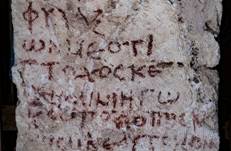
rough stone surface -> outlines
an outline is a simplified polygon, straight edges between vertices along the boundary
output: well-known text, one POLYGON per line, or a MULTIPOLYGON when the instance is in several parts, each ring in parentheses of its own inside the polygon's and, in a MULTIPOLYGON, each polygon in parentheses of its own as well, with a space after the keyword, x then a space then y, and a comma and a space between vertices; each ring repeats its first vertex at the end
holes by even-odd
POLYGON ((15 64, 12 70, 14 82, 17 86, 19 103, 16 112, 16 118, 18 131, 17 146, 17 151, 153 151, 184 151, 188 150, 199 151, 217 151, 219 147, 219 141, 217 111, 217 94, 219 78, 214 68, 219 62, 219 47, 215 39, 219 31, 222 9, 220 0, 71 0, 12 0, 12 11, 14 31, 15 64))

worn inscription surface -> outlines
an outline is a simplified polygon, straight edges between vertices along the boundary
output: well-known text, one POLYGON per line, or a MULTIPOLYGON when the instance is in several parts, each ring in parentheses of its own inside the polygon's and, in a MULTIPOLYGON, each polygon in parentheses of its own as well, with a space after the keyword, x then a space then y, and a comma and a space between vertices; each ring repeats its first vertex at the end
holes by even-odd
POLYGON ((12 0, 12 12, 14 28, 14 38, 15 64, 12 70, 14 82, 17 86, 19 102, 16 113, 16 117, 18 130, 17 151, 218 151, 219 143, 217 111, 217 95, 218 77, 214 67, 219 63, 219 48, 215 38, 219 32, 219 28, 221 16, 221 0, 188 0, 182 1, 178 0, 12 0))

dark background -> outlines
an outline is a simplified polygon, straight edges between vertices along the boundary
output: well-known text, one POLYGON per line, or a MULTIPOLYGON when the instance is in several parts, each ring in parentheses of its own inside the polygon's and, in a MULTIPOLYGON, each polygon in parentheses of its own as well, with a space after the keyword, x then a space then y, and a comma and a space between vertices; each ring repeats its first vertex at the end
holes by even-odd
POLYGON ((10 0, 0 0, 0 54, 0 106, 0 114, 1 142, 2 150, 0 147, 0 151, 14 151, 15 143, 16 145, 16 140, 17 132, 15 128, 4 127, 3 125, 9 125, 8 121, 9 122, 13 124, 9 124, 14 126, 14 111, 13 109, 16 104, 17 100, 16 95, 16 91, 15 87, 12 83, 11 80, 10 69, 13 62, 13 60, 11 60, 13 55, 12 50, 13 52, 12 45, 12 26, 11 22, 10 5, 10 0))
MULTIPOLYGON (((0 37, 1 37, 0 42, 0 122, 1 134, 0 132, 2 149, 1 151, 13 151, 16 143, 16 137, 17 133, 16 129, 13 128, 3 127, 7 120, 7 124, 11 126, 14 125, 14 111, 17 101, 16 93, 16 89, 11 80, 11 76, 10 69, 12 65, 13 61, 13 53, 12 45, 13 41, 12 36, 12 29, 10 9, 10 0, 0 0, 0 37)), ((217 37, 217 41, 220 43, 221 51, 221 59, 220 64, 217 68, 219 72, 220 76, 219 101, 219 118, 220 144, 220 151, 231 151, 231 88, 231 51, 231 0, 223 0, 223 16, 220 35, 217 37)))
POLYGON ((219 76, 220 74, 219 97, 219 107, 218 105, 219 116, 220 140, 221 141, 220 146, 220 151, 231 151, 231 1, 229 0, 223 0, 223 15, 220 34, 218 38, 218 42, 220 43, 221 52, 221 56, 220 65, 218 66, 219 76))

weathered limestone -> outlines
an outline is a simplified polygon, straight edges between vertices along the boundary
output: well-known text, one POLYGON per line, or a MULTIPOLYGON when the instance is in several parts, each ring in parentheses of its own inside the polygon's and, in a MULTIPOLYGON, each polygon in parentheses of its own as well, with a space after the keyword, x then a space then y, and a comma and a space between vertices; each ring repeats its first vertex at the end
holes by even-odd
POLYGON ((16 117, 18 130, 17 151, 102 151, 106 150, 115 151, 183 151, 187 150, 200 151, 217 151, 219 147, 217 108, 218 74, 213 68, 219 63, 219 47, 214 37, 218 35, 221 16, 221 0, 107 0, 12 0, 12 11, 14 31, 15 64, 12 70, 15 84, 17 85, 19 102, 16 113, 16 117))

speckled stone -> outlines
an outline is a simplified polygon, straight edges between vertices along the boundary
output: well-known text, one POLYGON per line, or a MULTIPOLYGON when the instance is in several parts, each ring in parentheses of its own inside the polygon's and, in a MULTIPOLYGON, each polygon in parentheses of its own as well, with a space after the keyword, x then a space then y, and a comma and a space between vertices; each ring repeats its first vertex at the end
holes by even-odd
POLYGON ((15 64, 12 69, 13 80, 17 87, 19 100, 16 112, 16 118, 18 131, 17 146, 17 151, 167 151, 218 151, 219 147, 218 120, 217 115, 218 86, 219 80, 217 72, 214 68, 218 65, 220 57, 219 52, 219 46, 215 39, 219 32, 222 11, 221 0, 72 0, 12 0, 12 10, 14 33, 15 64))

